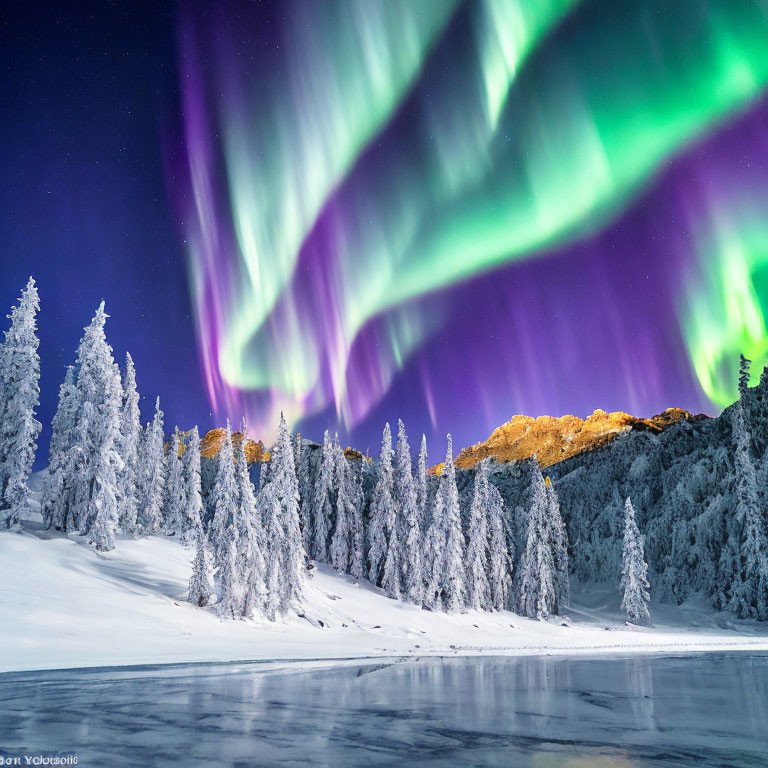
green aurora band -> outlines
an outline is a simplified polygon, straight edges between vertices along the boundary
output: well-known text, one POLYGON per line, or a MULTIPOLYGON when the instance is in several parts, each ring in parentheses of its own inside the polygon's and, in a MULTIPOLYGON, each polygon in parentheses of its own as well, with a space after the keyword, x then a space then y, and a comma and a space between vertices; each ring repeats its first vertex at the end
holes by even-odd
MULTIPOLYGON (((426 296, 504 264, 534 257, 607 226, 675 155, 758 97, 768 82, 768 17, 766 3, 735 0, 599 3, 546 0, 487 0, 478 3, 340 2, 291 6, 285 53, 270 86, 249 78, 230 45, 220 46, 217 73, 207 86, 218 102, 202 120, 187 96, 186 131, 195 207, 186 218, 198 327, 213 403, 232 402, 253 391, 267 396, 251 419, 271 425, 280 409, 294 421, 333 404, 346 425, 357 423, 386 391, 396 372, 425 340, 445 310, 437 295, 431 308, 426 296), (352 347, 371 323, 385 329, 365 361, 377 371, 368 398, 350 398, 352 347), (321 270, 301 270, 301 253, 318 230, 324 234, 321 270), (219 171, 228 180, 225 198, 210 180, 219 171), (206 135, 215 148, 204 153, 190 137, 206 135), (224 168, 199 170, 221 154, 224 168), (391 127, 409 118, 406 139, 391 127)), ((765 324, 759 302, 744 276, 759 256, 735 250, 724 226, 706 285, 718 284, 723 309, 705 317, 695 299, 683 324, 695 371, 706 394, 719 405, 727 399, 717 357, 734 346, 764 357, 765 324)), ((197 69, 192 53, 183 61, 188 73, 197 69)))
POLYGON ((760 368, 768 362, 768 329, 765 324, 768 307, 768 220, 765 202, 768 198, 767 188, 766 196, 759 200, 734 199, 713 203, 708 215, 700 223, 695 245, 700 256, 700 272, 690 284, 681 313, 684 334, 696 375, 707 396, 722 408, 733 402, 737 392, 736 359, 742 353, 757 364, 752 371, 753 384, 760 374, 760 368))

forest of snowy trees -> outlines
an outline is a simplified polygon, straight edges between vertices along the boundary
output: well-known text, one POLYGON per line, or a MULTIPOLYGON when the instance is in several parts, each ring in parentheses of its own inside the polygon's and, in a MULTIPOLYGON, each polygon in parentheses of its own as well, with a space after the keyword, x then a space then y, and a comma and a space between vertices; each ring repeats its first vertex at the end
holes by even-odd
MULTIPOLYGON (((637 529, 641 535, 647 572, 639 575, 649 583, 651 596, 663 603, 680 604, 694 595, 717 610, 730 611, 742 618, 768 620, 768 370, 763 371, 756 386, 750 386, 750 361, 741 357, 738 400, 717 417, 678 422, 658 434, 635 430, 596 450, 583 453, 552 466, 547 470, 558 492, 568 533, 571 575, 581 582, 615 582, 622 580, 626 498, 631 498, 637 529)), ((526 484, 518 466, 498 467, 498 479, 507 499, 514 499, 526 484)))
MULTIPOLYGON (((255 482, 246 458, 247 427, 234 434, 229 424, 216 459, 202 459, 198 429, 167 434, 158 398, 152 420, 142 428, 135 367, 129 354, 121 371, 105 335, 106 314, 103 302, 85 329, 74 359, 60 387, 41 499, 43 525, 66 533, 77 532, 96 550, 113 550, 118 532, 131 537, 170 535, 195 551, 188 599, 201 606, 214 601, 222 617, 274 617, 299 610, 312 561, 326 563, 342 574, 371 581, 389 596, 440 611, 513 609, 538 618, 561 612, 568 600, 567 541, 556 494, 540 473, 538 491, 532 502, 527 544, 517 560, 503 500, 489 480, 488 462, 481 466, 469 509, 461 509, 450 437, 441 476, 428 475, 426 438, 422 438, 415 468, 404 423, 398 422, 395 446, 387 423, 377 463, 342 449, 337 436, 326 432, 322 447, 290 434, 283 418, 268 462, 259 465, 255 482)), ((30 493, 27 486, 40 427, 34 416, 39 397, 36 316, 40 305, 31 279, 11 317, 2 352, 3 419, 2 488, 7 527, 14 527, 30 493)))
MULTIPOLYGON (((158 398, 151 421, 142 427, 136 370, 129 354, 121 369, 105 336, 106 313, 103 302, 88 325, 60 388, 41 496, 41 511, 45 527, 79 535, 98 551, 114 549, 116 537, 170 536, 189 548, 192 565, 188 599, 199 606, 213 605, 223 618, 276 617, 300 611, 314 563, 324 563, 357 581, 368 580, 390 596, 432 611, 510 610, 535 619, 562 614, 569 604, 570 580, 614 582, 629 622, 649 623, 649 596, 676 603, 699 591, 717 608, 731 610, 741 617, 768 619, 768 555, 764 488, 768 479, 768 421, 762 399, 768 395, 768 373, 757 387, 748 387, 748 362, 742 358, 740 400, 717 419, 674 425, 660 435, 631 434, 542 471, 535 458, 501 465, 488 458, 469 471, 456 469, 450 435, 440 474, 429 473, 426 439, 422 436, 415 461, 403 421, 384 427, 379 455, 374 461, 340 445, 338 436, 326 431, 322 446, 290 433, 283 418, 267 460, 248 464, 246 424, 235 433, 228 422, 216 457, 202 457, 199 430, 167 430, 158 398)), ((39 396, 39 365, 36 320, 40 302, 32 278, 9 316, 10 326, 0 347, 0 509, 7 528, 15 528, 29 501, 29 480, 41 426, 35 417, 39 396)))

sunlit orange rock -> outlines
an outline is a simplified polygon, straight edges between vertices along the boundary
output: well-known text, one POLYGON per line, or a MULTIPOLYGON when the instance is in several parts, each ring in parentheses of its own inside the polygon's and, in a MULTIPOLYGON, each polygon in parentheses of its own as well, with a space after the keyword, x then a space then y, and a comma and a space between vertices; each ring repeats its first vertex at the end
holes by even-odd
MULTIPOLYGON (((209 431, 201 440, 201 456, 205 458, 215 458, 218 454, 224 442, 226 429, 222 428, 216 428, 209 431)), ((256 462, 264 462, 269 460, 270 454, 266 452, 262 442, 246 439, 245 448, 246 461, 250 464, 256 462)), ((241 432, 232 432, 233 445, 236 449, 241 443, 243 436, 241 432)))
MULTIPOLYGON (((588 450, 592 450, 613 440, 617 435, 633 430, 646 430, 657 433, 681 420, 695 420, 708 417, 702 414, 694 415, 683 409, 671 408, 648 419, 637 418, 623 412, 608 413, 599 409, 585 419, 570 415, 559 417, 543 416, 536 418, 518 415, 493 431, 487 440, 462 450, 455 461, 456 466, 463 469, 471 468, 484 458, 491 457, 501 462, 530 458, 535 454, 540 466, 544 468, 588 450)), ((429 471, 435 474, 441 474, 443 464, 438 464, 429 471)))
POLYGON ((347 459, 358 461, 362 461, 366 459, 365 455, 349 446, 344 449, 344 454, 347 459))

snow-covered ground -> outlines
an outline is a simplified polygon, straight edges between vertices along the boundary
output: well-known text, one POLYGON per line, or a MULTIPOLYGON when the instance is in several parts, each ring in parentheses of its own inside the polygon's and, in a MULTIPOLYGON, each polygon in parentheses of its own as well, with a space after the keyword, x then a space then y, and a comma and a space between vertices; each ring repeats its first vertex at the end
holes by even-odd
POLYGON ((620 619, 618 594, 606 587, 576 592, 568 618, 539 623, 510 613, 492 614, 473 612, 457 615, 434 614, 388 598, 369 584, 359 585, 321 565, 307 587, 306 614, 272 624, 265 621, 220 621, 212 608, 199 608, 185 602, 192 552, 162 537, 141 540, 119 539, 116 550, 102 555, 90 549, 80 537, 43 531, 37 521, 29 520, 21 533, 0 532, 0 671, 200 661, 287 659, 334 659, 375 656, 474 655, 685 651, 723 649, 768 649, 768 627, 715 613, 690 604, 680 607, 652 606, 653 629, 627 628, 620 619))

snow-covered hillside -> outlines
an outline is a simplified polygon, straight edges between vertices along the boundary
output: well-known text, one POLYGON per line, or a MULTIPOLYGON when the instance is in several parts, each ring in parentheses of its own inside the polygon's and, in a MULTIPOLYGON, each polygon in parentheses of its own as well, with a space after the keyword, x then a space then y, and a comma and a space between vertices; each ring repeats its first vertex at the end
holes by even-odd
POLYGON ((654 628, 634 629, 623 625, 617 593, 601 586, 575 595, 568 619, 537 622, 509 613, 471 612, 453 615, 430 612, 388 597, 366 582, 357 587, 350 577, 340 576, 321 565, 309 583, 305 616, 275 621, 220 621, 213 608, 199 608, 185 602, 192 552, 161 536, 136 540, 119 537, 115 550, 102 554, 85 545, 83 538, 42 530, 37 521, 24 521, 22 533, 0 532, 0 583, 2 587, 3 620, 0 630, 0 671, 13 670, 214 660, 313 659, 371 656, 486 654, 587 653, 621 651, 681 651, 732 648, 768 649, 768 626, 734 620, 729 614, 716 614, 689 602, 680 607, 653 606, 654 628))

